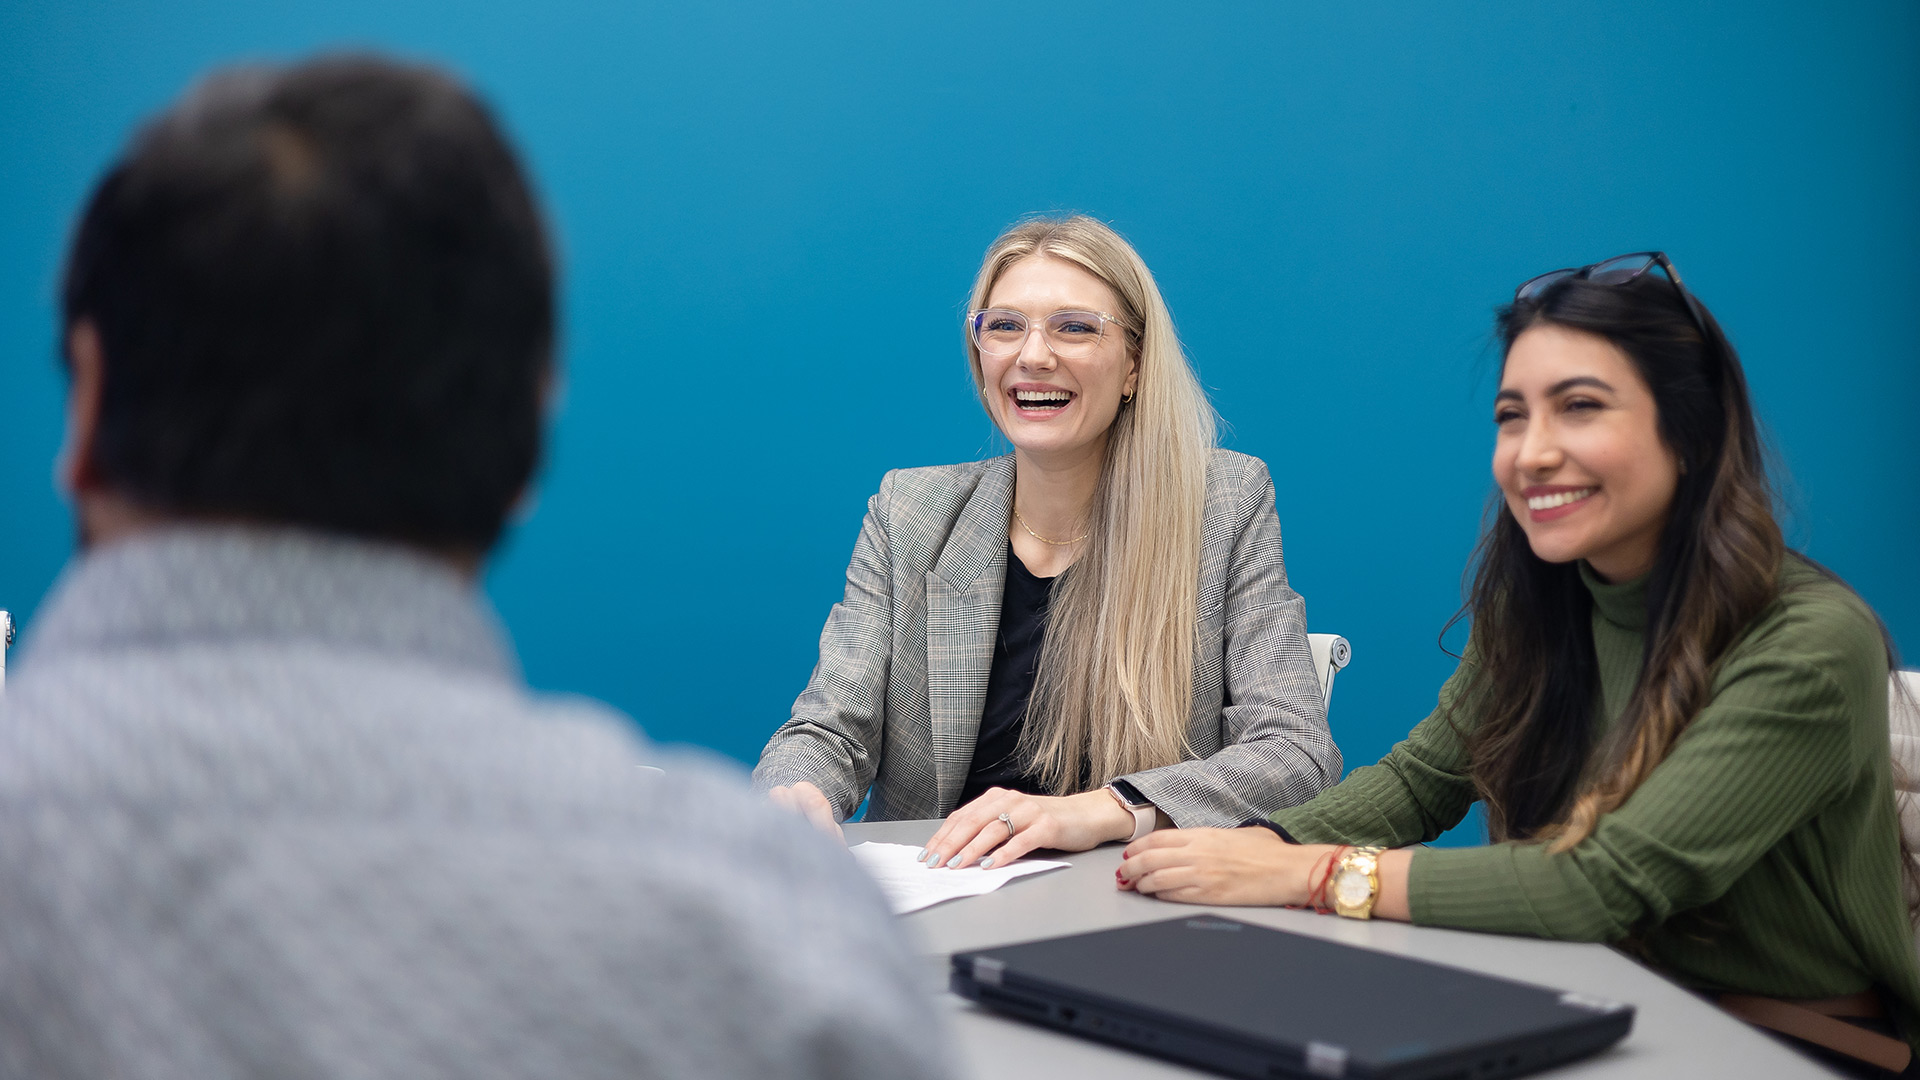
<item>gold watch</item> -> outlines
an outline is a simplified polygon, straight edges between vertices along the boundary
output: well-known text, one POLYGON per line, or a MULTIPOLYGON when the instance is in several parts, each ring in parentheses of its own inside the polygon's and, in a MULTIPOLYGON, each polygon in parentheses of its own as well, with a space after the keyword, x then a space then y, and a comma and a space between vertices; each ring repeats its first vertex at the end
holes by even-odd
POLYGON ((1352 848, 1342 856, 1332 873, 1332 882, 1329 890, 1335 912, 1343 918, 1370 919, 1379 893, 1378 859, 1385 848, 1378 846, 1352 848))

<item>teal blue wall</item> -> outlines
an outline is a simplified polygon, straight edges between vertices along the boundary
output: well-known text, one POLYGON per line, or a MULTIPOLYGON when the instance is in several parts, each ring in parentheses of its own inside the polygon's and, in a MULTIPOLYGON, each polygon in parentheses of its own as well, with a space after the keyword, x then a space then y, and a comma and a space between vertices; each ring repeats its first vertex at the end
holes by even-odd
POLYGON ((1489 486, 1489 312, 1522 277, 1646 246, 1667 249, 1740 345, 1791 484, 1792 537, 1859 587, 1910 650, 1920 650, 1916 301, 1920 294, 1920 11, 1913 3, 1582 4, 1010 3, 662 4, 640 3, 9 3, 0 15, 0 604, 30 615, 71 547, 67 514, 48 481, 63 390, 53 364, 53 291, 63 240, 84 191, 136 122, 213 64, 364 44, 449 65, 497 105, 538 178, 564 253, 567 387, 539 500, 487 580, 537 685, 607 698, 655 733, 750 760, 804 682, 867 497, 886 468, 970 459, 996 448, 966 380, 957 320, 978 255, 1002 225, 1029 210, 1082 209, 1115 223, 1154 267, 1234 446, 1273 465, 1289 566, 1315 629, 1347 634, 1357 654, 1337 693, 1331 723, 1351 765, 1375 758, 1427 710, 1451 663, 1437 646, 1489 486))

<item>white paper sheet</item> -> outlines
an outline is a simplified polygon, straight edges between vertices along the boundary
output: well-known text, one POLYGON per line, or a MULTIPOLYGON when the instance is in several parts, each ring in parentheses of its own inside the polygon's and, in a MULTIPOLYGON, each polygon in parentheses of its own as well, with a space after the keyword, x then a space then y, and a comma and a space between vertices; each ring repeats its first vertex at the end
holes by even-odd
POLYGON ((869 841, 850 847, 850 852, 861 866, 878 884, 896 916, 952 899, 983 894, 995 890, 1013 879, 1068 866, 1067 862, 1055 861, 1019 860, 1003 868, 981 869, 977 866, 955 869, 927 867, 916 858, 919 847, 869 841))

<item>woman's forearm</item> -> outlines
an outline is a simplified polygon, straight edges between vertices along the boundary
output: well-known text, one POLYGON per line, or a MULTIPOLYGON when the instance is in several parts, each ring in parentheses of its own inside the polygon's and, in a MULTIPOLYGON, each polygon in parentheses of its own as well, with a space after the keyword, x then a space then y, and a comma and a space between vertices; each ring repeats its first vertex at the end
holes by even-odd
MULTIPOLYGON (((1343 852, 1343 845, 1289 843, 1265 828, 1179 829, 1153 833, 1128 845, 1117 878, 1118 886, 1176 901, 1212 904, 1305 906, 1326 904, 1332 861, 1343 852)), ((1373 911, 1375 917, 1410 921, 1410 906, 1407 887, 1412 851, 1392 850, 1381 853, 1377 869, 1379 889, 1373 911)))
POLYGON ((1374 917, 1411 922, 1411 915, 1408 883, 1411 863, 1414 853, 1412 849, 1394 849, 1382 853, 1378 862, 1379 891, 1373 911, 1374 917))

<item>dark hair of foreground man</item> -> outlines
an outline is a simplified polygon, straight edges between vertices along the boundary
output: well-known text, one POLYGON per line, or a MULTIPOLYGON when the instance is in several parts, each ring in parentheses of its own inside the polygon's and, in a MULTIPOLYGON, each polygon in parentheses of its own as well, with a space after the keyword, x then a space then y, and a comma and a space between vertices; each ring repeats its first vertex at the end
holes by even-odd
POLYGON ((75 238, 62 291, 66 330, 85 320, 96 329, 108 364, 89 458, 100 482, 146 510, 193 517, 257 518, 480 554, 491 546, 536 465, 555 320, 551 262, 541 221, 513 155, 481 105, 444 75, 367 58, 340 58, 283 70, 241 69, 214 77, 143 131, 93 194, 75 238))

